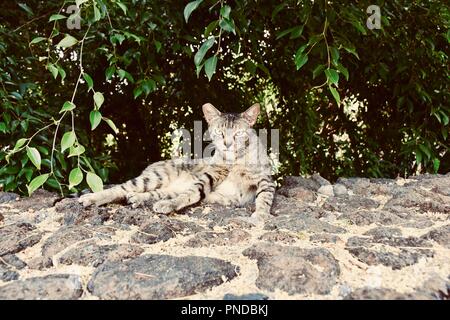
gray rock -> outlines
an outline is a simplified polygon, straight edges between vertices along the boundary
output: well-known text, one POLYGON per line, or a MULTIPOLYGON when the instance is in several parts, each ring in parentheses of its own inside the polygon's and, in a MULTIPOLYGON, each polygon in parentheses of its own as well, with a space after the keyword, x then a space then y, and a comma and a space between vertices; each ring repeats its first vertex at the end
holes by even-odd
POLYGON ((349 212, 353 212, 357 210, 364 209, 376 209, 379 205, 377 202, 371 199, 358 196, 349 195, 349 196, 336 197, 332 197, 328 198, 326 202, 324 203, 322 207, 327 210, 331 211, 344 212, 342 213, 349 212))
POLYGON ((55 205, 55 210, 58 212, 64 213, 64 224, 67 225, 79 224, 84 223, 88 223, 92 225, 101 225, 110 218, 111 214, 111 209, 107 207, 102 207, 92 206, 88 208, 84 208, 81 203, 78 202, 78 199, 74 199, 68 198, 69 199, 64 199, 55 205))
POLYGON ((194 223, 193 223, 165 217, 160 219, 153 219, 146 223, 140 226, 139 230, 132 236, 132 240, 137 243, 153 244, 159 242, 164 242, 179 235, 188 235, 202 231, 204 228, 194 223))
POLYGON ((353 211, 345 212, 337 218, 340 220, 344 220, 349 222, 360 226, 365 225, 369 225, 375 223, 383 225, 402 225, 403 227, 424 228, 432 226, 433 222, 429 219, 408 213, 400 212, 393 212, 382 210, 355 210, 353 211))
POLYGON ((185 245, 189 247, 208 247, 212 245, 217 246, 225 246, 237 244, 247 240, 251 237, 249 233, 240 229, 234 229, 227 232, 203 232, 197 233, 194 237, 187 241, 185 245))
POLYGON ((432 247, 431 243, 421 238, 415 237, 409 236, 411 237, 394 237, 396 236, 388 237, 363 237, 355 236, 349 238, 347 242, 347 247, 354 247, 361 246, 368 247, 372 244, 383 244, 394 247, 432 247))
POLYGON ((433 298, 428 295, 421 293, 408 294, 400 293, 392 289, 380 288, 360 288, 355 290, 348 295, 344 297, 344 300, 410 300, 414 299, 419 300, 428 300, 433 298))
POLYGON ((331 197, 335 196, 334 195, 333 185, 324 185, 319 188, 317 192, 324 195, 331 197))
POLYGON ((447 248, 450 248, 450 223, 449 225, 445 225, 438 228, 436 228, 430 231, 421 237, 424 239, 432 240, 447 248))
POLYGON ((39 242, 42 236, 42 233, 36 230, 36 227, 28 223, 16 223, 14 224, 5 226, 0 228, 0 256, 19 252, 39 242))
POLYGON ((296 232, 307 231, 313 233, 323 232, 334 233, 343 233, 347 231, 344 228, 337 226, 331 224, 309 216, 305 214, 296 214, 298 215, 281 216, 275 217, 266 223, 265 229, 268 230, 285 229, 296 232))
POLYGON ((404 188, 395 193, 392 199, 391 199, 385 204, 385 208, 412 208, 419 212, 423 213, 428 212, 450 213, 450 204, 444 200, 441 196, 433 192, 429 192, 425 190, 418 188, 404 188))
POLYGON ((337 260, 333 256, 328 250, 322 248, 306 249, 295 247, 289 247, 273 244, 263 243, 259 243, 245 250, 243 254, 252 259, 256 259, 259 271, 256 283, 257 287, 264 290, 273 291, 279 289, 291 294, 299 294, 303 293, 312 294, 328 294, 336 283, 340 270, 337 260))
POLYGON ((0 258, 0 266, 8 266, 16 268, 14 269, 20 270, 26 267, 28 265, 14 254, 7 254, 9 255, 5 255, 0 258))
POLYGON ((319 175, 318 173, 314 173, 311 177, 311 179, 317 182, 320 186, 324 186, 331 185, 331 183, 327 180, 319 175))
POLYGON ((258 238, 261 240, 273 243, 274 242, 279 242, 289 244, 295 243, 298 238, 285 232, 278 230, 277 230, 265 233, 261 236, 258 238))
POLYGON ((320 234, 315 234, 311 235, 309 240, 312 242, 323 243, 336 243, 342 240, 336 235, 325 233, 318 233, 320 234))
POLYGON ((305 178, 296 176, 286 176, 283 180, 283 187, 302 187, 316 192, 320 187, 321 185, 320 183, 312 179, 305 178))
POLYGON ((250 228, 251 224, 240 221, 239 222, 239 218, 244 217, 251 217, 252 211, 248 208, 231 208, 213 204, 206 206, 211 209, 208 213, 204 213, 205 208, 206 207, 202 206, 195 208, 191 211, 187 212, 188 215, 196 219, 209 221, 208 227, 213 228, 217 226, 228 226, 232 225, 239 228, 250 228))
POLYGON ((155 215, 153 211, 146 207, 133 208, 129 207, 120 207, 111 217, 111 219, 120 224, 129 225, 135 225, 140 226, 154 220, 154 215, 155 215))
POLYGON ((286 197, 293 198, 300 201, 307 202, 314 202, 317 198, 317 197, 316 193, 310 190, 300 186, 298 187, 293 187, 291 188, 283 187, 278 190, 277 193, 286 197))
POLYGON ((225 279, 230 280, 237 276, 239 268, 223 260, 205 257, 188 256, 180 257, 165 255, 146 255, 124 262, 108 262, 98 267, 88 285, 88 289, 94 295, 104 299, 168 299, 184 297, 206 290, 223 283, 225 279))
POLYGON ((252 294, 239 295, 229 294, 225 294, 223 298, 223 300, 267 300, 270 298, 266 296, 266 295, 258 293, 250 293, 252 294))
POLYGON ((51 257, 61 251, 65 249, 71 245, 77 242, 91 238, 94 236, 94 232, 87 228, 80 226, 64 226, 59 229, 53 233, 50 237, 46 239, 42 247, 42 253, 44 257, 51 257))
POLYGON ((417 263, 420 258, 425 257, 432 257, 434 254, 432 250, 426 249, 400 249, 399 254, 395 253, 377 250, 375 249, 370 249, 363 247, 347 247, 346 249, 354 256, 360 261, 369 265, 382 265, 392 267, 392 269, 397 270, 417 263))
POLYGON ((401 236, 402 234, 400 229, 399 228, 385 227, 376 227, 364 233, 364 235, 376 237, 374 238, 391 238, 395 236, 401 236))
POLYGON ((81 296, 83 292, 80 279, 78 275, 62 274, 55 274, 42 277, 37 277, 13 282, 4 286, 0 287, 0 299, 9 300, 68 300, 77 299, 81 296))
POLYGON ((45 189, 38 189, 33 193, 31 197, 23 197, 14 203, 14 208, 23 211, 33 210, 35 211, 43 209, 52 207, 55 203, 60 197, 58 194, 44 190, 45 189))
MULTIPOLYGON (((17 272, 10 269, 4 266, 0 265, 0 280, 6 282, 14 280, 16 280, 19 278, 19 274, 17 272)), ((0 289, 1 291, 1 286, 0 289)))
POLYGON ((346 187, 342 184, 335 184, 334 186, 333 184, 333 189, 334 195, 338 197, 348 195, 348 191, 346 187))
POLYGON ((0 203, 4 203, 14 201, 20 197, 18 194, 9 192, 0 192, 0 203))
POLYGON ((96 267, 105 261, 124 261, 122 260, 133 258, 142 254, 144 250, 138 246, 126 244, 98 245, 94 243, 85 243, 66 252, 59 258, 59 262, 67 265, 76 264, 84 266, 92 266, 96 267))

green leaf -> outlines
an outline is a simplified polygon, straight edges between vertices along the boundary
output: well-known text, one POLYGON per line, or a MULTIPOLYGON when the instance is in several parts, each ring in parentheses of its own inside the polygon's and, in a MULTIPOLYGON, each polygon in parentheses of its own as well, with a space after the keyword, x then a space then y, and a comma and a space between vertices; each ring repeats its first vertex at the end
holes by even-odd
POLYGON ((210 81, 216 70, 217 60, 217 56, 214 55, 206 60, 205 63, 205 72, 207 76, 209 81, 210 81))
POLYGON ((435 174, 437 173, 440 167, 440 160, 436 158, 434 159, 433 160, 433 169, 435 174))
POLYGON ((351 24, 362 34, 365 35, 367 34, 367 30, 366 29, 361 22, 357 20, 353 20, 352 22, 351 20, 351 24))
POLYGON ((223 6, 220 10, 220 15, 225 18, 228 19, 229 19, 230 14, 231 10, 231 7, 228 5, 223 6))
POLYGON ((93 97, 94 99, 95 105, 98 110, 102 105, 104 102, 104 97, 102 93, 100 92, 95 92, 93 97))
POLYGON ((338 105, 340 105, 340 101, 341 102, 339 93, 336 88, 335 88, 331 86, 329 86, 329 89, 332 94, 338 105))
POLYGON ((308 59, 308 55, 301 53, 297 55, 296 55, 294 60, 295 62, 296 67, 297 71, 301 68, 307 63, 308 59))
POLYGON ((78 40, 72 36, 71 35, 67 35, 56 45, 63 48, 67 48, 72 46, 78 43, 78 40))
POLYGON ((103 183, 101 179, 96 174, 92 172, 88 172, 87 175, 86 180, 90 188, 93 192, 98 192, 103 190, 103 183))
POLYGON ((58 73, 60 74, 62 82, 65 79, 66 75, 66 74, 65 70, 61 67, 57 65, 58 73))
POLYGON ((124 4, 120 2, 116 2, 117 4, 121 9, 126 16, 127 12, 127 8, 125 4, 124 6, 124 4))
POLYGON ((91 130, 94 130, 99 124, 101 122, 102 116, 100 112, 96 110, 94 110, 90 112, 90 116, 91 130))
POLYGON ((214 37, 210 37, 212 38, 207 39, 201 46, 198 51, 195 55, 194 58, 194 62, 196 66, 200 65, 205 55, 209 49, 213 46, 215 42, 215 38, 214 37))
POLYGON ((59 72, 57 66, 56 68, 53 64, 49 64, 48 63, 47 68, 52 74, 55 80, 57 77, 59 72))
POLYGON ((329 83, 333 84, 337 84, 339 80, 339 75, 337 71, 333 69, 326 69, 325 72, 325 74, 329 83))
POLYGON ((94 9, 94 22, 99 21, 101 19, 101 15, 100 11, 94 1, 93 11, 94 9))
POLYGON ((218 26, 219 22, 219 20, 215 20, 213 21, 205 28, 204 35, 205 38, 208 38, 212 31, 218 26))
POLYGON ((75 186, 76 186, 82 182, 83 178, 83 174, 80 168, 77 167, 77 168, 72 169, 69 175, 69 189, 70 189, 75 186))
POLYGON ((67 131, 63 136, 61 142, 61 153, 62 153, 67 149, 71 147, 75 142, 76 138, 76 135, 74 131, 67 131))
POLYGON ((28 194, 31 196, 32 193, 44 184, 47 180, 49 176, 49 174, 43 174, 34 178, 31 182, 27 187, 28 191, 28 194))
POLYGON ((116 67, 115 66, 111 66, 107 68, 105 72, 105 76, 107 80, 110 80, 112 76, 115 72, 116 71, 116 67))
POLYGON ((88 1, 89 0, 77 0, 75 1, 77 6, 80 8, 80 6, 84 3, 88 1))
POLYGON ((232 19, 228 19, 224 18, 219 22, 219 26, 225 31, 230 32, 234 34, 236 34, 235 29, 234 21, 232 19))
POLYGON ((66 16, 59 14, 54 14, 50 16, 49 21, 49 22, 63 19, 66 19, 66 16))
POLYGON ((347 81, 349 80, 349 72, 347 68, 342 65, 343 64, 338 63, 336 67, 337 67, 338 71, 344 75, 347 81))
POLYGON ((430 149, 426 146, 422 144, 420 144, 419 147, 420 149, 427 157, 429 160, 431 157, 431 153, 430 149))
POLYGON ((442 110, 440 110, 440 112, 442 120, 443 125, 446 126, 449 124, 449 118, 446 113, 442 110))
POLYGON ((118 129, 112 120, 108 118, 103 117, 103 119, 110 127, 115 133, 116 134, 118 134, 119 130, 118 129))
POLYGON ((422 161, 422 152, 421 154, 420 150, 416 150, 415 152, 416 160, 416 164, 419 165, 422 161))
POLYGON ((302 25, 300 26, 294 27, 292 31, 291 30, 291 34, 290 39, 295 39, 301 36, 303 32, 304 26, 302 25))
POLYGON ((313 71, 313 79, 314 79, 325 69, 325 65, 322 64, 317 66, 316 67, 313 71))
POLYGON ((38 170, 42 169, 41 168, 41 157, 39 152, 36 148, 27 146, 26 148, 27 154, 28 157, 38 170))
POLYGON ((70 111, 74 109, 75 109, 76 105, 69 101, 66 101, 63 105, 63 107, 61 109, 59 113, 61 113, 66 111, 70 111))
POLYGON ((35 44, 45 40, 47 40, 47 38, 41 37, 37 37, 33 39, 30 43, 31 44, 35 44))
POLYGON ((156 49, 156 52, 159 53, 162 47, 162 45, 160 41, 156 40, 154 40, 154 44, 156 49))
POLYGON ((22 138, 18 140, 17 141, 14 147, 13 151, 17 151, 19 149, 26 143, 28 139, 24 138, 22 138))
POLYGON ((26 12, 31 16, 34 15, 33 11, 31 9, 27 4, 23 3, 18 3, 18 6, 26 12))
POLYGON ((336 65, 338 62, 340 55, 338 49, 334 47, 331 47, 330 50, 333 64, 336 65))
POLYGON ((188 22, 188 20, 193 11, 197 9, 199 5, 204 1, 202 0, 197 0, 195 1, 190 2, 185 6, 184 11, 184 17, 187 24, 188 22))
POLYGON ((84 153, 85 151, 85 150, 84 146, 80 145, 76 145, 78 146, 74 146, 70 147, 69 152, 69 156, 67 157, 78 156, 84 153))
POLYGON ((90 91, 93 87, 93 80, 90 76, 89 74, 85 73, 83 73, 83 77, 86 82, 88 86, 88 91, 90 91))

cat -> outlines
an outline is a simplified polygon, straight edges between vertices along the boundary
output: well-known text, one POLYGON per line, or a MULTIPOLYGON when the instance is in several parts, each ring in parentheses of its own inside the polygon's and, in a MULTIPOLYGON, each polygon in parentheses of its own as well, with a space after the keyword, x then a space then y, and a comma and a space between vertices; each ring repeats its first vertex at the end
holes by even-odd
POLYGON ((116 186, 99 192, 82 195, 79 200, 84 206, 95 205, 101 205, 118 200, 126 199, 134 208, 150 200, 156 201, 153 205, 153 209, 156 213, 167 214, 177 211, 200 202, 215 203, 227 206, 243 206, 255 201, 255 212, 246 220, 255 225, 259 225, 270 216, 276 185, 271 176, 271 164, 265 148, 256 133, 252 128, 255 123, 260 112, 260 104, 255 104, 242 113, 222 113, 209 103, 201 106, 208 125, 208 131, 215 151, 213 156, 198 160, 190 160, 181 158, 157 162, 150 165, 138 177, 116 186))

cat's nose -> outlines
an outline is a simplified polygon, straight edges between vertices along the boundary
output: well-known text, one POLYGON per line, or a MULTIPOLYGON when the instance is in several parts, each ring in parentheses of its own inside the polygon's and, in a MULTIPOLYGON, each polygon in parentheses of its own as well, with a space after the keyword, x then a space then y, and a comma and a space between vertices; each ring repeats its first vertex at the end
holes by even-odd
POLYGON ((232 141, 230 141, 224 140, 224 144, 227 149, 229 149, 232 145, 232 141))

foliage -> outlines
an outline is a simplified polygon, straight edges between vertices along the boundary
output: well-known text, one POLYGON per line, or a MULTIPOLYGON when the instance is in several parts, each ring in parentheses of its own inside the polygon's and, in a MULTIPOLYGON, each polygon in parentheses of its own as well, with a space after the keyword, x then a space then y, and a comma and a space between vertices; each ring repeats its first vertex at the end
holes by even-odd
POLYGON ((257 101, 262 103, 264 113, 257 126, 280 128, 281 175, 317 172, 330 179, 340 176, 394 177, 423 172, 448 172, 450 168, 448 136, 450 115, 448 53, 450 37, 448 4, 443 1, 300 1, 198 0, 194 1, 152 0, 99 0, 47 1, 29 0, 27 4, 12 2, 3 3, 0 25, 0 97, 2 109, 0 124, 0 182, 4 190, 31 193, 42 185, 66 193, 89 187, 99 191, 105 182, 118 182, 136 175, 149 163, 167 155, 170 144, 170 129, 184 126, 192 129, 193 121, 201 119, 201 105, 209 101, 226 111, 240 111, 257 101), (381 29, 368 30, 366 8, 373 2, 381 7, 381 29), (79 17, 81 29, 69 29, 79 17), (80 12, 67 10, 70 5, 78 5, 80 12))

